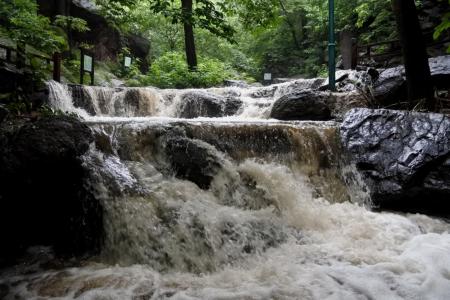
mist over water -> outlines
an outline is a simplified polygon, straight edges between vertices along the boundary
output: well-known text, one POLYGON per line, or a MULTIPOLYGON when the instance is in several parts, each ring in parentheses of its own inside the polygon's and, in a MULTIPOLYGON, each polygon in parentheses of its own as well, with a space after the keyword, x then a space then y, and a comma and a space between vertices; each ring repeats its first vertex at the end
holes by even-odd
POLYGON ((45 248, 30 249, 30 255, 36 257, 36 263, 4 270, 0 277, 0 286, 8 286, 9 292, 5 299, 450 299, 450 223, 423 215, 406 215, 371 212, 367 190, 354 167, 349 165, 340 148, 338 125, 333 122, 281 122, 267 119, 273 102, 293 88, 291 84, 249 89, 229 88, 196 91, 237 97, 244 103, 235 115, 217 118, 178 119, 183 91, 146 89, 114 89, 83 87, 84 106, 75 107, 73 89, 51 82, 52 107, 82 115, 95 134, 96 141, 84 158, 84 163, 91 172, 92 183, 105 211, 104 221, 105 239, 103 250, 99 256, 71 263, 66 267, 51 267, 52 252, 45 248), (200 174, 194 172, 191 161, 201 170, 200 174))

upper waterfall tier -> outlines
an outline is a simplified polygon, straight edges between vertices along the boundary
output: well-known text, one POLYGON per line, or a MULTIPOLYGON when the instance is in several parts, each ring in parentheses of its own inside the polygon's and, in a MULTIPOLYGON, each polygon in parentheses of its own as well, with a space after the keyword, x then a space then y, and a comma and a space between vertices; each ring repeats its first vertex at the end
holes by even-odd
POLYGON ((281 97, 292 92, 318 88, 323 83, 323 79, 302 79, 291 82, 264 87, 251 87, 247 88, 233 87, 179 90, 164 90, 153 88, 112 88, 71 85, 63 85, 53 81, 48 82, 50 93, 50 105, 54 108, 62 111, 75 113, 86 118, 93 117, 158 117, 181 118, 189 119, 202 117, 211 118, 226 117, 240 119, 268 119, 274 102, 281 97))

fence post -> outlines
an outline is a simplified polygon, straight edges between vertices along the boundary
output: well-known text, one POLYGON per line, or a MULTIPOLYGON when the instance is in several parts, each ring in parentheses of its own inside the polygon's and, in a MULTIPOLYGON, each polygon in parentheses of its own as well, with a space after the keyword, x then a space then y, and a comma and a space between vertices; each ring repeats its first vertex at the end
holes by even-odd
POLYGON ((59 82, 61 81, 61 53, 55 52, 53 55, 53 80, 59 82))
POLYGON ((351 69, 354 70, 357 68, 358 62, 358 55, 359 57, 358 48, 357 40, 356 38, 352 38, 352 47, 351 64, 351 69))
POLYGON ((6 61, 8 62, 12 62, 11 59, 11 50, 12 49, 8 48, 6 50, 6 61))
POLYGON ((92 66, 90 74, 91 78, 91 86, 95 85, 94 84, 94 78, 95 66, 94 55, 92 55, 92 66))
POLYGON ((17 46, 16 63, 16 67, 19 69, 23 68, 25 66, 26 60, 25 52, 26 50, 26 45, 23 43, 18 41, 17 46))

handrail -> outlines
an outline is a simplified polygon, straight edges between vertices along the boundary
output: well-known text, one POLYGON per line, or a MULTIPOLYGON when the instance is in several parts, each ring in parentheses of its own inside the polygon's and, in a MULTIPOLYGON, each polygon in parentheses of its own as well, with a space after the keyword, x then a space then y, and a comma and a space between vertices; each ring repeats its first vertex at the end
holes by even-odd
MULTIPOLYGON (((359 63, 361 59, 368 59, 380 57, 392 57, 401 54, 401 48, 399 39, 394 39, 385 41, 372 43, 361 45, 355 45, 352 56, 354 57, 352 65, 352 68, 355 68, 358 63, 359 63), (385 51, 382 53, 378 53, 372 54, 372 48, 377 46, 381 46, 384 45, 391 45, 391 50, 385 51), (364 54, 360 55, 360 50, 366 50, 364 54)), ((444 44, 450 42, 450 38, 437 41, 434 41, 432 37, 432 31, 424 34, 425 39, 426 43, 426 47, 429 47, 444 44)))
POLYGON ((6 50, 6 56, 4 59, 0 56, 0 61, 5 61, 9 63, 15 63, 17 67, 26 66, 26 61, 25 56, 36 58, 40 59, 46 62, 49 67, 53 61, 53 71, 52 69, 53 76, 53 80, 60 82, 61 75, 61 58, 59 53, 54 53, 52 57, 49 57, 42 55, 34 53, 26 53, 25 49, 21 50, 17 46, 17 48, 5 45, 0 43, 0 48, 6 50), (12 53, 14 52, 16 53, 16 58, 14 62, 12 59, 12 53), (22 59, 19 58, 21 55, 22 59))

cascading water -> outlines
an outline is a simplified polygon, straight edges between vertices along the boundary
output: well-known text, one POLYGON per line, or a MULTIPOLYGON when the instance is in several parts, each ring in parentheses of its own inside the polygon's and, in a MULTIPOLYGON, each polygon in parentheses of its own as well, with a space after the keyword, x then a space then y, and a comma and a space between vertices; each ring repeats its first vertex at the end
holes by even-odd
MULTIPOLYGON (((4 271, 0 285, 8 288, 7 299, 450 299, 450 224, 428 216, 370 212, 370 203, 361 180, 341 152, 337 125, 333 122, 283 122, 267 119, 270 108, 276 98, 295 89, 311 88, 315 81, 301 81, 262 88, 229 88, 187 91, 128 88, 112 89, 89 87, 66 87, 50 81, 51 104, 54 108, 82 115, 97 139, 83 161, 91 173, 92 181, 105 212, 104 218, 105 238, 101 255, 60 269, 31 266, 22 266, 4 271), (212 99, 214 105, 206 107, 202 101, 212 99), (211 112, 217 113, 218 118, 211 118, 211 112)), ((43 261, 52 259, 51 250, 39 248, 34 250, 43 261)))

